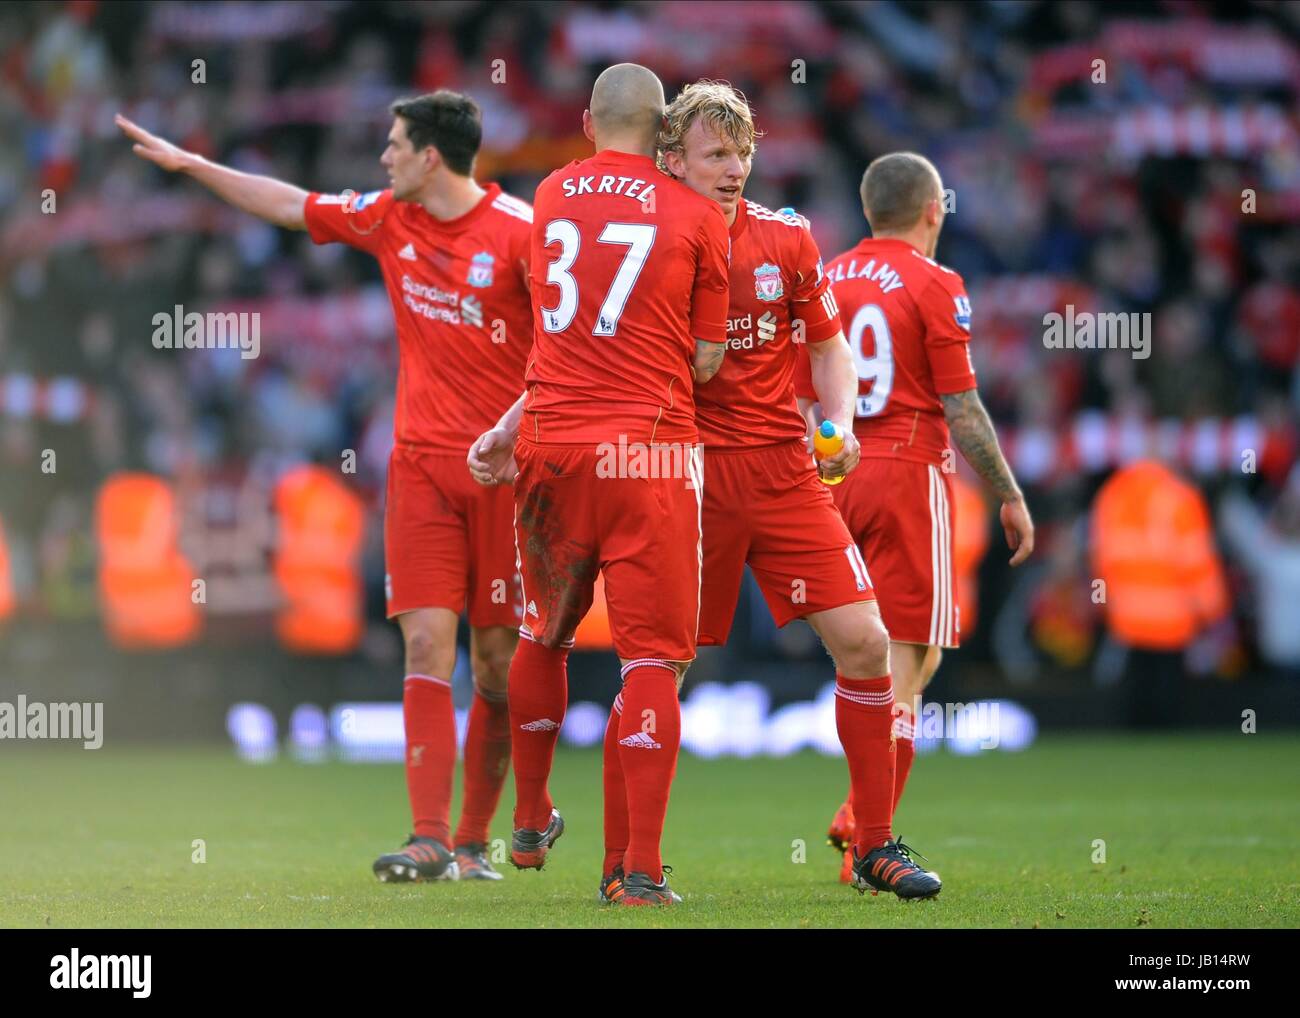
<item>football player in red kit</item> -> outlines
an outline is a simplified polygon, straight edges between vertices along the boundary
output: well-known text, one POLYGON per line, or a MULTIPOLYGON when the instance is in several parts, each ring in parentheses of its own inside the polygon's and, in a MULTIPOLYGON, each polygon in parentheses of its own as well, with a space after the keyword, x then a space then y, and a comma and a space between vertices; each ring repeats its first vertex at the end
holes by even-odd
POLYGON ((415 831, 401 850, 378 858, 372 867, 381 880, 500 878, 485 854, 488 831, 510 761, 506 682, 520 611, 513 541, 513 507, 508 491, 485 490, 465 476, 464 459, 469 444, 517 398, 532 337, 532 312, 526 277, 531 208, 494 185, 480 186, 471 176, 481 137, 480 111, 469 97, 445 90, 392 104, 394 119, 381 160, 392 187, 356 196, 310 193, 283 181, 242 173, 173 146, 120 116, 119 127, 136 142, 135 151, 166 170, 186 173, 233 205, 276 225, 309 232, 315 243, 343 242, 378 258, 396 323, 399 352, 394 448, 389 463, 385 520, 387 615, 398 620, 405 643, 404 713, 407 781, 415 831), (475 690, 465 748, 464 806, 454 837, 449 816, 456 750, 451 684, 460 612, 468 613, 475 690))
POLYGON ((577 625, 591 606, 597 572, 603 573, 613 645, 622 662, 624 715, 616 737, 616 758, 626 785, 627 838, 621 905, 671 904, 677 899, 663 874, 660 843, 680 740, 679 677, 694 656, 699 608, 701 478, 692 385, 707 382, 722 363, 726 341, 728 237, 719 206, 657 170, 654 153, 665 101, 660 80, 639 64, 619 64, 604 71, 596 81, 583 127, 597 154, 554 171, 537 189, 531 259, 536 325, 525 395, 496 428, 479 438, 466 459, 475 478, 486 483, 514 479, 518 549, 526 613, 509 680, 517 797, 512 859, 518 867, 539 868, 564 827, 546 786, 567 701, 566 657, 577 625))
MULTIPOLYGON (((971 307, 961 276, 933 260, 944 217, 942 182, 932 163, 917 154, 899 152, 879 157, 865 170, 860 194, 872 234, 825 266, 847 332, 859 379, 853 425, 861 445, 862 465, 834 493, 835 501, 871 569, 889 639, 899 713, 895 728, 897 760, 893 797, 895 809, 903 792, 914 756, 915 724, 922 692, 939 665, 943 649, 959 645, 960 623, 952 563, 953 501, 951 440, 1001 501, 1000 519, 1016 566, 1034 550, 1034 528, 1023 495, 1001 452, 994 429, 979 398, 969 350, 971 307)), ((843 804, 829 829, 832 843, 847 849, 861 820, 854 803, 843 804)), ((803 410, 818 399, 808 361, 802 358, 796 385, 803 410)))
MULTIPOLYGON (((797 347, 808 348, 814 385, 830 418, 845 432, 845 449, 821 464, 826 478, 843 476, 859 458, 851 426, 857 379, 816 245, 804 219, 774 212, 742 197, 755 149, 755 127, 745 97, 726 83, 703 81, 687 86, 667 108, 660 143, 662 165, 674 177, 719 204, 727 220, 731 242, 728 353, 720 373, 695 391, 697 425, 704 448, 703 565, 699 644, 726 643, 746 562, 750 566, 778 626, 804 617, 823 640, 836 665, 836 722, 849 764, 854 802, 861 816, 857 836, 863 889, 886 890, 908 898, 932 897, 942 888, 937 877, 917 867, 890 834, 893 778, 892 692, 888 656, 889 638, 876 607, 866 565, 805 447, 805 421, 798 408, 793 385, 797 347)), ((628 708, 626 696, 614 703, 606 738, 606 858, 602 894, 616 901, 627 833, 615 740, 628 708)))

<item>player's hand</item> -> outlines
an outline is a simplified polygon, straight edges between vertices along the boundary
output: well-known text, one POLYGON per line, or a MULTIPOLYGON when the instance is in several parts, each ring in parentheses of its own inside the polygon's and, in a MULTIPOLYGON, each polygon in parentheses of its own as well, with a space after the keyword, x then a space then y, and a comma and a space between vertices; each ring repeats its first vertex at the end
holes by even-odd
POLYGON ((1034 549, 1035 532, 1033 523, 1023 497, 1002 503, 1000 511, 1000 519, 1008 546, 1014 553, 1010 560, 1010 565, 1017 566, 1027 559, 1034 549))
POLYGON ((133 150, 136 154, 169 172, 175 172, 184 169, 188 162, 193 158, 192 154, 167 141, 152 134, 118 113, 115 117, 115 123, 127 136, 134 141, 133 150))
POLYGON ((519 471, 513 454, 514 440, 503 428, 493 428, 478 437, 470 447, 467 457, 467 465, 475 481, 487 487, 503 483, 513 483, 519 471))
POLYGON ((841 429, 843 433, 843 447, 834 455, 823 459, 818 462, 818 468, 821 478, 831 478, 846 475, 856 468, 860 460, 860 445, 855 435, 851 429, 841 429))

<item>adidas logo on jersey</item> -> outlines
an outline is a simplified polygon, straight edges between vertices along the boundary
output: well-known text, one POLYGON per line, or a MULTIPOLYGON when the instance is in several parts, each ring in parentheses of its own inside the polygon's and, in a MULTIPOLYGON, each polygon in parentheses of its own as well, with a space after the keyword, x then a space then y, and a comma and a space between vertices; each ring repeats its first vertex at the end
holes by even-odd
POLYGON ((543 718, 520 725, 521 730, 533 732, 552 731, 561 727, 558 723, 548 718, 543 718))
POLYGON ((540 617, 534 600, 530 600, 527 605, 527 613, 535 617, 540 617))
POLYGON ((661 744, 657 742, 648 734, 644 732, 636 732, 629 736, 619 740, 619 744, 633 748, 658 749, 662 748, 661 744))
POLYGON ((398 257, 407 260, 415 261, 419 259, 412 243, 409 243, 398 252, 398 257))

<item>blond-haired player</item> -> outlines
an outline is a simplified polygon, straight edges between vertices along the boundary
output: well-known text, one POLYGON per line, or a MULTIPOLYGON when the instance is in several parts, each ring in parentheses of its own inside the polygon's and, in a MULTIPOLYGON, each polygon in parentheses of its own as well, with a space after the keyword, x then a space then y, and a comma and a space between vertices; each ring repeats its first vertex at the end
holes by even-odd
MULTIPOLYGON (((704 449, 703 560, 699 644, 722 644, 727 640, 745 564, 750 566, 778 626, 803 617, 817 631, 837 665, 836 724, 848 757, 854 805, 858 815, 859 889, 889 890, 903 897, 931 897, 941 889, 939 879, 917 867, 890 834, 894 755, 891 734, 892 687, 888 657, 889 639, 876 605, 865 563, 806 450, 804 421, 797 406, 793 383, 798 344, 807 344, 814 387, 827 415, 845 431, 845 449, 820 465, 823 477, 841 477, 859 461, 852 425, 858 379, 808 222, 742 198, 756 146, 756 128, 745 96, 725 82, 703 81, 689 85, 668 105, 660 138, 660 164, 669 174, 720 205, 729 227, 731 247, 726 359, 714 378, 695 387, 696 420, 704 449)), ((627 801, 619 765, 620 696, 613 705, 605 742, 606 857, 601 891, 606 901, 619 899, 622 859, 627 840, 627 801)))

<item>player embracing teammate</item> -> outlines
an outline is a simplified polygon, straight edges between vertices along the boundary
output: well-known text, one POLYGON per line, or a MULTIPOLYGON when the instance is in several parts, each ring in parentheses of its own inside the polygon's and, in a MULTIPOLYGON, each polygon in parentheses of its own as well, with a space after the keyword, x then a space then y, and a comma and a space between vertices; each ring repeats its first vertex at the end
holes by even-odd
MULTIPOLYGON (((922 692, 938 667, 943 649, 959 645, 960 624, 952 564, 953 505, 951 440, 1002 503, 1000 517, 1015 567, 1034 550, 1034 527, 1023 496, 1001 452, 993 426, 979 398, 969 350, 971 307, 961 276, 933 260, 944 217, 942 181, 932 163, 915 153, 898 152, 879 157, 868 166, 861 184, 861 201, 873 234, 825 266, 844 323, 858 378, 853 424, 861 446, 862 464, 834 493, 834 500, 871 568, 887 628, 899 716, 895 728, 897 758, 892 810, 901 798, 914 756, 915 723, 922 692)), ((833 819, 829 838, 846 852, 844 878, 849 879, 849 846, 860 844, 863 819, 854 794, 833 819)), ((796 387, 804 410, 820 397, 814 360, 801 357, 796 387)))
MULTIPOLYGON (((731 244, 727 358, 717 376, 696 388, 697 421, 704 450, 704 572, 699 637, 701 645, 726 643, 746 562, 750 567, 778 626, 804 617, 822 639, 836 666, 836 726, 849 763, 853 801, 859 815, 855 868, 860 889, 886 890, 908 899, 938 894, 941 881, 918 867, 891 834, 894 752, 891 730, 894 697, 886 634, 864 560, 809 457, 793 384, 798 350, 808 352, 812 385, 828 417, 845 432, 845 449, 820 464, 827 479, 846 475, 859 461, 852 423, 858 381, 817 247, 805 221, 742 198, 755 150, 756 129, 744 95, 725 83, 702 81, 686 87, 666 109, 660 161, 671 175, 720 205, 728 224, 731 244)), ((617 770, 606 735, 606 871, 616 874, 621 843, 616 793, 609 794, 609 775, 617 770)), ((611 728, 621 706, 616 700, 611 728)))
POLYGON ((517 794, 511 859, 519 868, 540 868, 564 826, 546 786, 567 701, 566 659, 577 625, 591 606, 597 574, 603 573, 613 645, 621 660, 623 712, 617 732, 617 760, 625 786, 626 841, 618 900, 623 905, 667 904, 677 900, 664 875, 659 846, 680 742, 679 680, 695 653, 699 609, 701 476, 692 388, 714 376, 722 362, 726 343, 728 236, 719 206, 659 172, 654 159, 664 105, 663 87, 653 72, 632 63, 606 68, 595 83, 583 127, 597 154, 554 171, 536 190, 530 271, 537 319, 523 398, 472 447, 467 461, 476 479, 488 484, 514 479, 517 543, 525 609, 520 643, 509 670, 510 712, 517 794), (650 471, 632 466, 650 460, 650 471))

